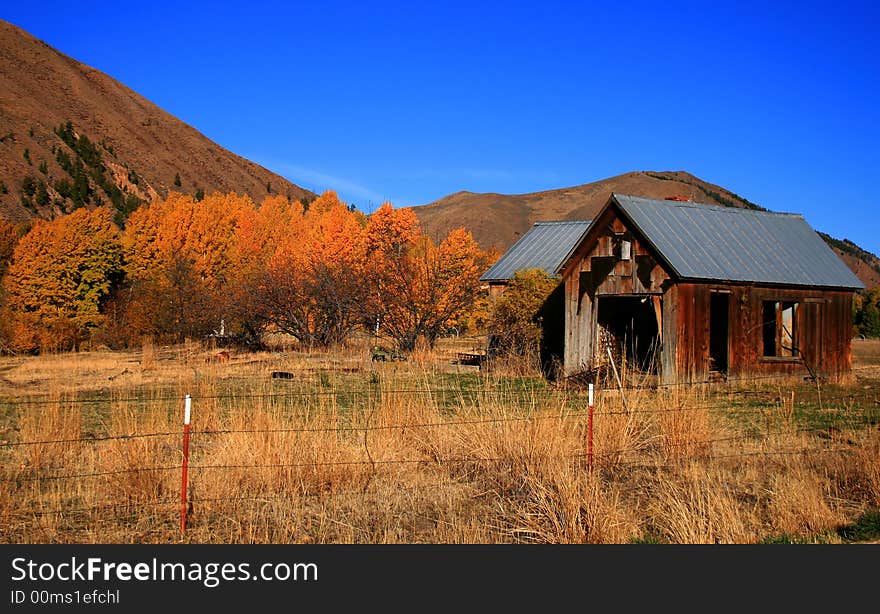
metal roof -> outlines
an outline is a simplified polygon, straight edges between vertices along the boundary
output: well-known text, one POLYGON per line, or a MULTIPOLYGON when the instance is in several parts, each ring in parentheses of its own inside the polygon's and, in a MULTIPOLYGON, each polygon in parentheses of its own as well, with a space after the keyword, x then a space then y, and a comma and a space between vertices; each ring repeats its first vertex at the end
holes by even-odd
POLYGON ((799 214, 767 212, 689 202, 651 199, 612 193, 612 198, 641 233, 680 278, 861 289, 865 286, 799 214))
POLYGON ((496 263, 480 277, 480 281, 505 281, 511 279, 518 270, 537 268, 542 269, 552 276, 580 242, 590 224, 590 220, 536 222, 514 245, 510 247, 496 263))

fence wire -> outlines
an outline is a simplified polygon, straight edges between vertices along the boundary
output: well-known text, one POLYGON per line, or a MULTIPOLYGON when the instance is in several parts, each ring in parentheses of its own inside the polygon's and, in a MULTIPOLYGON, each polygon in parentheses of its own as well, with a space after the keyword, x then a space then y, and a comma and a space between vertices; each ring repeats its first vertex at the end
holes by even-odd
MULTIPOLYGON (((807 448, 776 450, 754 450, 713 454, 686 455, 669 462, 656 458, 625 460, 618 458, 681 447, 701 447, 733 441, 760 443, 775 434, 810 433, 826 436, 831 429, 876 426, 880 420, 877 407, 850 407, 835 410, 863 412, 864 416, 832 421, 821 426, 794 428, 788 425, 775 432, 768 428, 765 432, 701 440, 655 442, 654 449, 644 446, 561 455, 538 455, 534 457, 558 460, 596 460, 600 466, 603 459, 613 459, 611 466, 653 469, 679 465, 688 460, 694 461, 854 452, 855 448, 807 448)), ((211 438, 240 434, 268 435, 337 432, 368 432, 415 429, 433 429, 481 425, 495 425, 552 420, 562 421, 617 416, 648 416, 714 410, 766 415, 776 408, 734 404, 720 399, 712 403, 650 409, 587 411, 580 407, 567 411, 537 413, 524 415, 392 424, 353 423, 331 426, 276 428, 198 429, 190 431, 192 436, 211 438)), ((239 402, 260 399, 366 396, 369 404, 385 396, 404 395, 449 395, 478 400, 485 394, 521 396, 540 401, 558 400, 576 406, 585 401, 586 390, 543 388, 417 388, 385 389, 378 387, 352 390, 306 390, 265 393, 232 393, 193 395, 193 402, 226 400, 239 402)), ((372 467, 419 464, 440 465, 500 463, 510 461, 509 457, 465 456, 393 458, 246 464, 198 463, 188 465, 197 481, 199 471, 214 472, 269 469, 362 466, 372 467)), ((23 476, 9 466, 0 483, 17 484, 104 478, 129 474, 174 472, 182 470, 182 463, 79 473, 48 473, 23 476)), ((166 402, 182 403, 181 395, 165 396, 0 400, 0 405, 17 408, 108 404, 112 406, 166 402)), ((64 514, 88 514, 145 508, 179 507, 179 500, 157 501, 131 501, 88 507, 66 507, 23 510, 1 515, 2 519, 27 518, 64 514)), ((95 444, 142 439, 180 438, 182 431, 158 431, 84 437, 0 442, 0 450, 34 446, 95 444)), ((714 384, 720 388, 731 383, 779 380, 780 376, 747 378, 612 388, 604 392, 665 389, 686 385, 714 384)), ((249 500, 268 500, 265 496, 192 499, 192 504, 249 500)), ((878 401, 876 393, 847 395, 846 403, 878 401)), ((332 491, 311 496, 338 496, 346 491, 332 491)), ((739 390, 735 394, 767 394, 763 391, 739 390)), ((310 419, 328 416, 311 414, 302 417, 310 419)), ((784 404, 786 399, 777 399, 775 403, 784 404)))

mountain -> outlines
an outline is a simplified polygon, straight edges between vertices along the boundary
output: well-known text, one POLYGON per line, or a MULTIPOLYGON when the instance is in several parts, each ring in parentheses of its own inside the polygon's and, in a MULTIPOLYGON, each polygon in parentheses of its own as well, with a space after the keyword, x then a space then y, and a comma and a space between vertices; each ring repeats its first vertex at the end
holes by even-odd
POLYGON ((261 166, 232 153, 114 79, 63 54, 10 23, 0 20, 0 217, 17 223, 34 217, 50 218, 81 206, 108 204, 117 209, 117 219, 123 220, 132 209, 172 190, 192 194, 220 191, 246 193, 258 201, 270 192, 286 195, 293 199, 311 199, 315 195, 261 166))
MULTIPOLYGON (((444 237, 451 229, 463 226, 469 230, 484 249, 493 247, 503 251, 512 245, 536 220, 592 219, 606 202, 612 191, 652 198, 684 197, 695 202, 761 210, 767 210, 731 191, 683 171, 635 171, 580 186, 523 194, 511 195, 488 193, 457 192, 425 205, 413 207, 423 228, 431 237, 444 237)), ((826 241, 863 282, 868 289, 880 285, 880 258, 847 240, 838 240, 820 232, 826 241)))

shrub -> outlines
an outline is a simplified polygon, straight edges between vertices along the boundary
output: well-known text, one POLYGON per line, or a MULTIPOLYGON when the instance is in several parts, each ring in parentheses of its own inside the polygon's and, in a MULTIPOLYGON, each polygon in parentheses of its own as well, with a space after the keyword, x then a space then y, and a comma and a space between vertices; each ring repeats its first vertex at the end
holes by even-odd
POLYGON ((542 335, 542 326, 541 309, 559 283, 558 279, 539 269, 529 269, 516 273, 502 296, 493 304, 489 329, 496 338, 498 352, 518 355, 535 355, 539 352, 542 335))

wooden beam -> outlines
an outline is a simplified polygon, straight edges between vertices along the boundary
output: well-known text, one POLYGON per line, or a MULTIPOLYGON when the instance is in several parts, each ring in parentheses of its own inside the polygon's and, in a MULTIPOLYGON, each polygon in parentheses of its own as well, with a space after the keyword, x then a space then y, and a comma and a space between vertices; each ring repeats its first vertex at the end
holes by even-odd
POLYGON ((652 301, 657 324, 658 336, 658 340, 662 343, 663 336, 662 334, 663 328, 662 323, 663 319, 662 314, 661 297, 656 295, 651 297, 652 301))

